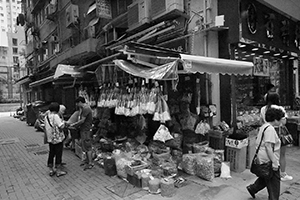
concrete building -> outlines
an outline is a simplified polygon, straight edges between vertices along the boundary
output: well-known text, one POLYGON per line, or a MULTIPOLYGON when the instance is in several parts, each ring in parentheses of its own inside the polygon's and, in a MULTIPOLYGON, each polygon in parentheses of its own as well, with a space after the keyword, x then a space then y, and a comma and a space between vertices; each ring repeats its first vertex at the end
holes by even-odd
MULTIPOLYGON (((218 58, 254 62, 253 58, 265 56, 263 49, 270 45, 274 51, 265 59, 277 60, 276 51, 283 52, 279 61, 285 63, 281 70, 281 86, 277 88, 282 94, 284 105, 292 107, 294 95, 299 93, 298 58, 299 50, 295 47, 293 39, 300 40, 294 30, 299 20, 299 15, 294 9, 299 6, 298 0, 287 0, 284 4, 279 0, 273 1, 263 0, 255 1, 255 7, 261 4, 260 19, 252 24, 261 23, 261 27, 266 27, 268 21, 262 13, 266 12, 275 14, 278 18, 295 25, 290 31, 290 39, 291 45, 284 44, 280 38, 280 26, 275 26, 277 33, 274 39, 266 37, 265 28, 259 29, 256 34, 247 24, 247 16, 250 11, 244 7, 251 3, 247 0, 232 0, 228 1, 208 0, 153 0, 149 1, 139 0, 134 1, 128 0, 94 1, 64 0, 60 1, 24 0, 25 9, 26 55, 26 65, 31 74, 22 80, 24 87, 24 97, 29 102, 37 100, 56 101, 70 106, 74 105, 74 98, 84 91, 90 94, 95 99, 99 93, 99 88, 114 82, 126 83, 131 77, 122 74, 111 60, 116 58, 125 59, 150 67, 164 63, 154 57, 166 56, 179 58, 181 53, 217 59, 211 61, 211 69, 214 69, 218 58), (252 52, 251 40, 257 42, 259 46, 259 52, 252 52), (73 69, 66 72, 60 65, 69 65, 73 69), (245 42, 248 48, 244 50, 240 48, 245 42), (56 76, 56 71, 60 69, 60 75, 56 76), (125 47, 132 51, 121 50, 125 47), (275 41, 275 46, 270 44, 275 41)), ((208 71, 204 71, 183 80, 196 92, 201 91, 194 98, 195 108, 204 105, 216 105, 218 115, 213 118, 213 124, 224 120, 230 124, 237 112, 236 107, 244 97, 250 97, 251 101, 262 103, 260 96, 265 92, 264 83, 269 81, 273 82, 277 80, 266 74, 255 74, 249 81, 249 90, 241 95, 242 99, 236 97, 236 91, 245 89, 235 87, 233 73, 226 71, 222 73, 212 73, 208 71)), ((230 68, 224 63, 224 69, 230 68)), ((243 78, 236 78, 243 83, 243 78)))
POLYGON ((0 76, 1 82, 0 89, 2 93, 2 99, 19 99, 20 95, 19 86, 15 85, 14 86, 14 82, 19 79, 19 73, 26 69, 20 67, 20 62, 24 64, 25 44, 25 38, 24 29, 17 25, 17 18, 21 10, 21 2, 14 0, 10 0, 4 1, 4 0, 0 2, 0 38, 0 76))

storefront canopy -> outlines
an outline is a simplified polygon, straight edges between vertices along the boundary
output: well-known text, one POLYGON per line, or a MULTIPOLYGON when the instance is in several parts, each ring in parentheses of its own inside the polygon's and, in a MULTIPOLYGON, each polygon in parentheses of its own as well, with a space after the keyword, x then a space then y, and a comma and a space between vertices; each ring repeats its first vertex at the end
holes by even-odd
POLYGON ((177 68, 179 60, 174 61, 160 66, 154 67, 152 68, 137 64, 132 63, 124 60, 114 60, 115 66, 116 64, 119 68, 128 73, 135 76, 144 78, 148 79, 161 80, 174 80, 178 79, 177 68))
POLYGON ((64 75, 71 75, 73 77, 81 77, 83 76, 83 72, 81 72, 75 68, 75 66, 60 64, 59 64, 56 69, 54 76, 54 79, 56 79, 64 75))
POLYGON ((79 71, 75 69, 75 66, 60 64, 57 67, 55 72, 54 75, 49 76, 45 78, 38 80, 29 84, 30 87, 36 87, 47 83, 52 82, 65 75, 71 75, 73 77, 81 77, 83 76, 83 72, 79 72, 79 71))
POLYGON ((252 75, 253 65, 253 63, 249 62, 224 59, 208 57, 198 56, 192 55, 180 54, 183 64, 185 71, 189 72, 190 73, 211 73, 209 74, 218 73, 222 74, 247 75, 252 75))

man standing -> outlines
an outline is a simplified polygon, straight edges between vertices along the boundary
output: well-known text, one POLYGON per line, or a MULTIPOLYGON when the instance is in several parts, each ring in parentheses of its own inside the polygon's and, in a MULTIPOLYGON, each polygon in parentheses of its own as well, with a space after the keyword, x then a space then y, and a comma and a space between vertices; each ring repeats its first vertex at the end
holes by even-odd
POLYGON ((91 169, 94 165, 92 162, 92 153, 91 149, 92 145, 92 139, 91 135, 92 133, 91 131, 93 119, 92 116, 92 111, 89 105, 87 105, 85 100, 83 97, 79 96, 76 100, 76 106, 78 106, 79 110, 79 120, 76 122, 70 125, 70 126, 75 127, 79 127, 81 140, 81 144, 82 150, 86 153, 86 157, 84 170, 91 169))

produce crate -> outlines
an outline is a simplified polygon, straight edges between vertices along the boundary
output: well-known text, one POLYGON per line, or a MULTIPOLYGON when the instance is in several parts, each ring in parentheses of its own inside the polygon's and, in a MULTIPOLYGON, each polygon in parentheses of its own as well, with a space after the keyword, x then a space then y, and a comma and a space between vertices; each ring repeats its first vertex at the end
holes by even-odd
POLYGON ((230 169, 235 172, 243 172, 246 168, 246 160, 247 146, 246 146, 239 149, 238 149, 230 147, 226 147, 226 161, 229 161, 230 163, 230 169))
POLYGON ((125 169, 127 174, 128 175, 129 175, 133 176, 136 171, 144 169, 149 165, 145 162, 141 161, 142 163, 141 165, 133 166, 126 165, 125 169))
POLYGON ((224 150, 225 148, 225 139, 226 137, 224 136, 220 138, 218 137, 209 136, 209 147, 210 147, 217 150, 224 150))

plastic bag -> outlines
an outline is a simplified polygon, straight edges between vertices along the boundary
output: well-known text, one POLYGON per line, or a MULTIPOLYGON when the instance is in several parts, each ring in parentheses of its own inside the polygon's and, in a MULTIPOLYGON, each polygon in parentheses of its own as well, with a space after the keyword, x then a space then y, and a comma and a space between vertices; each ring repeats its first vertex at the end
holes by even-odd
POLYGON ((166 140, 174 139, 172 135, 170 133, 168 129, 165 125, 161 124, 157 131, 156 132, 153 138, 153 140, 157 140, 163 142, 168 141, 166 140))
POLYGON ((224 150, 215 150, 214 155, 214 169, 215 177, 216 177, 220 176, 221 172, 221 169, 222 163, 224 160, 224 150))
POLYGON ((221 169, 221 173, 220 177, 223 178, 232 178, 230 174, 230 162, 222 162, 221 169))
POLYGON ((199 153, 206 152, 206 151, 208 148, 209 143, 208 141, 204 141, 199 143, 194 143, 193 146, 193 153, 199 153))
POLYGON ((213 155, 202 153, 204 154, 199 154, 196 156, 195 169, 196 169, 195 171, 197 176, 205 180, 206 180, 210 181, 214 179, 214 157, 213 155))
POLYGON ((197 154, 184 154, 182 157, 182 161, 181 166, 184 172, 185 171, 187 174, 194 175, 196 174, 195 164, 196 162, 196 158, 197 154))

